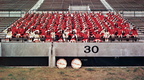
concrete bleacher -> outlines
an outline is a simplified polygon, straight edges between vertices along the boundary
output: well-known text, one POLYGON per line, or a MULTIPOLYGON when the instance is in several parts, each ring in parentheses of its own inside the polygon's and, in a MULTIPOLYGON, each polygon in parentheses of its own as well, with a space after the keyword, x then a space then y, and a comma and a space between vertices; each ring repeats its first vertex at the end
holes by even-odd
POLYGON ((3 31, 8 27, 15 21, 19 18, 17 17, 0 17, 0 34, 0 38, 5 38, 6 34, 5 33, 1 33, 3 31))
POLYGON ((39 0, 0 0, 0 6, 1 4, 0 11, 0 38, 5 38, 5 35, 7 34, 3 33, 2 32, 8 27, 15 21, 20 17, 22 16, 22 11, 28 11, 32 6, 33 8, 33 5, 39 0))
POLYGON ((5 29, 15 21, 19 18, 16 17, 0 17, 0 32, 1 32, 5 29))
POLYGON ((77 5, 86 5, 90 6, 91 10, 93 11, 97 10, 101 11, 106 10, 106 9, 103 4, 102 4, 100 0, 45 0, 44 2, 38 10, 44 11, 42 10, 49 11, 68 11, 69 5, 74 5, 72 6, 77 5))
POLYGON ((139 37, 144 37, 144 17, 126 17, 129 21, 133 23, 139 30, 139 31, 138 34, 139 32, 139 37))
POLYGON ((3 11, 11 11, 20 10, 27 11, 35 5, 35 3, 39 0, 0 0, 0 6, 1 4, 0 10, 3 11))
POLYGON ((140 11, 144 10, 144 4, 143 6, 144 2, 143 0, 106 0, 115 10, 116 11, 140 11))

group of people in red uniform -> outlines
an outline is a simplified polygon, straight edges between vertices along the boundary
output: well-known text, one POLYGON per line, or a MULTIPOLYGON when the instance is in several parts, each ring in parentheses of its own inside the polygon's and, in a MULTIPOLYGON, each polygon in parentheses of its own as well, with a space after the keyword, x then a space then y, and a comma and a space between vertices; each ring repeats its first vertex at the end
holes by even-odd
POLYGON ((53 13, 48 12, 46 13, 28 13, 23 17, 19 19, 10 26, 11 27, 7 29, 7 34, 6 38, 10 39, 13 38, 22 38, 26 40, 31 40, 35 42, 43 41, 48 42, 56 41, 59 42, 75 42, 79 41, 86 42, 90 41, 99 42, 113 40, 117 39, 121 41, 124 38, 128 39, 133 38, 137 38, 138 36, 137 30, 133 24, 133 26, 119 14, 118 13, 110 12, 104 15, 102 12, 97 13, 91 12, 92 13, 84 12, 86 13, 78 12, 72 13, 66 12, 68 13, 61 12, 63 13, 57 13, 59 12, 53 13))

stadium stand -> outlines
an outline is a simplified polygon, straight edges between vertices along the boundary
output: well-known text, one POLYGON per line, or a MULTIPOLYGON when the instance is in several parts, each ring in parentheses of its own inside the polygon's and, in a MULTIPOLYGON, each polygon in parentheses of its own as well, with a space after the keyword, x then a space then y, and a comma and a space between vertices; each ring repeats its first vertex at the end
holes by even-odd
MULTIPOLYGON (((15 14, 12 12, 19 11, 26 11, 26 12, 32 8, 38 0, 0 0, 0 6, 1 4, 0 11, 1 14, 0 15, 1 16, 0 19, 0 32, 1 32, 8 27, 16 20, 20 17, 14 16, 13 18, 13 14, 15 14), (10 12, 11 10, 11 14, 10 12)), ((5 33, 0 33, 0 38, 4 38, 5 37, 5 33)), ((18 13, 17 15, 19 15, 18 13)))
POLYGON ((43 11, 68 11, 69 5, 80 5, 78 6, 83 5, 89 5, 92 11, 94 11, 99 10, 97 11, 101 11, 105 10, 103 11, 107 10, 101 2, 100 0, 52 0, 54 1, 50 0, 45 0, 44 2, 38 10, 43 11))
POLYGON ((144 2, 143 0, 106 0, 115 10, 116 11, 140 11, 144 10, 144 4, 143 6, 144 2))
POLYGON ((0 17, 0 32, 1 32, 9 26, 15 21, 19 18, 15 17, 16 18, 13 17, 0 17), (8 26, 8 24, 9 24, 9 25, 8 26))
POLYGON ((120 15, 121 14, 110 12, 105 15, 104 16, 102 12, 96 13, 76 13, 78 12, 72 13, 50 13, 46 12, 48 13, 31 13, 33 14, 28 13, 23 17, 18 20, 11 25, 11 28, 8 28, 7 31, 8 34, 7 34, 6 38, 10 39, 13 38, 23 38, 26 40, 32 40, 35 42, 43 41, 50 42, 54 41, 63 42, 76 42, 78 41, 87 42, 91 41, 98 42, 111 40, 112 41, 116 39, 116 37, 118 41, 122 41, 125 37, 127 41, 128 40, 132 37, 135 41, 136 40, 138 36, 137 29, 135 29, 135 26, 131 27, 131 24, 120 15))
POLYGON ((139 31, 138 34, 139 32, 139 37, 144 37, 143 33, 144 35, 144 17, 126 17, 129 21, 135 25, 136 25, 139 30, 139 31))
POLYGON ((19 10, 23 11, 27 11, 31 9, 29 8, 32 8, 38 0, 0 0, 0 6, 1 4, 0 10, 3 11, 14 11, 18 10, 21 11, 19 10))
POLYGON ((11 25, 12 23, 18 19, 18 17, 13 18, 15 17, 0 17, 0 38, 5 38, 6 36, 6 34, 4 33, 2 33, 5 29, 11 25))

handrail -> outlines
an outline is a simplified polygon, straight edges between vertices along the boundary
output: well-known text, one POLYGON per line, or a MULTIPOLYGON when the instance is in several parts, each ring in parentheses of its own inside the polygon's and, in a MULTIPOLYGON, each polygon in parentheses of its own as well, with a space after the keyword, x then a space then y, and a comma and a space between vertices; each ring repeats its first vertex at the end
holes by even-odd
MULTIPOLYGON (((39 42, 71 42, 67 40, 68 41, 63 41, 53 40, 52 38, 9 38, 11 39, 7 38, 0 38, 0 42, 8 42, 6 41, 10 42, 14 41, 25 42, 36 42, 33 40, 39 40, 39 42), (51 41, 46 41, 46 39, 52 39, 51 41)), ((111 39, 113 38, 111 38, 110 37, 108 42, 115 42, 117 41, 121 42, 122 41, 120 40, 125 41, 128 39, 128 41, 138 42, 140 40, 144 40, 144 37, 138 37, 136 38, 114 38, 116 40, 112 41, 111 39)), ((78 38, 77 38, 75 42, 77 43, 78 42, 82 42, 83 38, 84 40, 85 38, 80 37, 78 38)), ((90 37, 92 38, 88 38, 88 43, 91 42, 96 42, 94 40, 98 38, 94 38, 90 37)), ((107 41, 104 41, 104 38, 99 39, 103 42, 107 42, 107 41)))
POLYGON ((23 17, 24 16, 26 12, 24 11, 0 11, 0 17, 23 17))
MULTIPOLYGON (((108 12, 116 12, 120 14, 125 17, 144 17, 144 11, 102 11, 104 10, 100 11, 94 11, 80 10, 74 10, 77 12, 105 12, 103 13, 108 12)), ((26 11, 0 11, 0 17, 23 17, 26 13, 26 11)), ((51 14, 51 12, 55 13, 56 12, 61 12, 59 13, 64 12, 66 13, 70 11, 32 11, 34 10, 27 12, 29 13, 45 13, 50 12, 51 14)))

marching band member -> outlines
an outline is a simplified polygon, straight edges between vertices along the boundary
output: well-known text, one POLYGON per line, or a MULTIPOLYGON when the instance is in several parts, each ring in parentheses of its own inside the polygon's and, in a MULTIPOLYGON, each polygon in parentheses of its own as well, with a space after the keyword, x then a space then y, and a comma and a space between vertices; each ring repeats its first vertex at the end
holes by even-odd
POLYGON ((102 42, 101 37, 103 36, 98 32, 97 32, 93 34, 95 39, 94 38, 94 42, 102 42))
MULTIPOLYGON (((110 37, 111 38, 114 39, 116 36, 120 39, 118 40, 122 40, 123 37, 129 38, 132 36, 133 38, 137 38, 138 36, 137 30, 135 28, 131 29, 129 29, 130 27, 130 25, 127 20, 125 20, 122 16, 117 13, 110 12, 106 14, 106 17, 102 12, 96 13, 87 13, 89 12, 83 13, 76 13, 78 12, 72 13, 63 13, 53 12, 51 13, 41 13, 43 14, 37 13, 33 13, 31 14, 27 13, 24 17, 17 20, 16 22, 11 25, 11 31, 8 31, 6 38, 10 38, 9 39, 13 37, 16 38, 29 38, 29 40, 33 40, 34 38, 34 42, 38 41, 39 43, 39 39, 37 38, 50 38, 50 39, 46 41, 55 41, 64 42, 68 41, 75 42, 78 40, 82 40, 78 38, 80 37, 83 38, 82 42, 88 42, 88 40, 91 40, 89 36, 93 35, 96 38, 100 39, 100 36, 106 40, 104 41, 108 41, 110 37)), ((96 39, 93 41, 100 42, 100 40, 96 40, 96 39)))
POLYGON ((45 35, 46 39, 45 42, 50 42, 54 40, 52 39, 50 30, 49 30, 48 31, 47 30, 45 35))
POLYGON ((138 35, 138 33, 136 27, 133 26, 133 29, 131 30, 133 41, 137 41, 138 35))
POLYGON ((114 27, 110 27, 109 29, 110 37, 111 41, 115 40, 116 34, 115 36, 116 32, 116 28, 115 30, 114 27))
POLYGON ((71 34, 71 38, 70 42, 73 43, 75 43, 77 41, 78 37, 76 31, 77 30, 73 30, 71 34))
POLYGON ((56 34, 54 30, 52 28, 50 35, 51 33, 51 37, 54 41, 56 36, 54 35, 56 34))
POLYGON ((108 42, 109 40, 110 34, 107 29, 103 29, 100 33, 101 34, 103 34, 104 41, 108 42))
POLYGON ((62 35, 64 42, 68 40, 69 34, 70 32, 68 26, 64 31, 62 35))
POLYGON ((29 39, 28 41, 31 42, 33 41, 35 33, 32 31, 32 29, 27 30, 29 31, 29 37, 28 35, 29 39))
POLYGON ((130 35, 131 37, 130 32, 131 31, 128 27, 124 27, 126 28, 122 30, 124 30, 124 34, 123 37, 126 38, 127 41, 129 41, 130 35))
POLYGON ((120 27, 118 27, 117 30, 118 34, 117 35, 119 41, 122 41, 123 35, 123 29, 120 27))
POLYGON ((6 40, 5 38, 6 42, 9 42, 12 37, 12 33, 11 28, 9 28, 7 29, 6 40))
POLYGON ((83 35, 82 33, 83 38, 82 42, 87 43, 89 39, 89 31, 87 29, 83 31, 83 35))
POLYGON ((34 36, 33 34, 34 40, 32 41, 36 42, 40 42, 40 39, 39 30, 35 30, 37 31, 34 31, 34 36))

